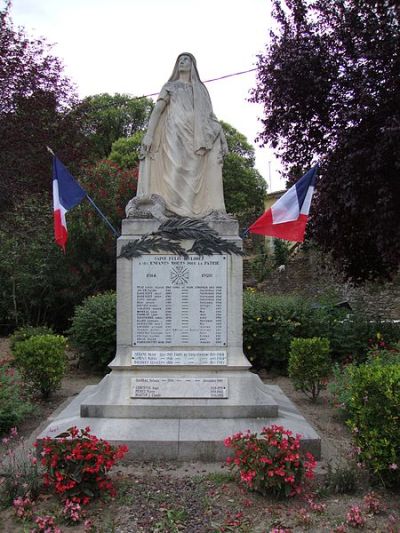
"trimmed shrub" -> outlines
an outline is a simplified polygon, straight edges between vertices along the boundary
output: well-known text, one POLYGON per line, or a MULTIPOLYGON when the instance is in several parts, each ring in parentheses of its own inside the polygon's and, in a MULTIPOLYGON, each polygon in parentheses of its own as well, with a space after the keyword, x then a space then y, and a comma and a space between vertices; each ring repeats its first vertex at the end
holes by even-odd
POLYGON ((359 459, 366 467, 373 477, 389 487, 400 486, 400 367, 399 363, 383 364, 379 358, 368 364, 363 364, 352 369, 348 410, 349 414, 348 424, 352 430, 355 444, 359 452, 359 459))
POLYGON ((274 368, 285 372, 287 368, 290 343, 293 337, 309 338, 314 337, 324 337, 329 340, 332 360, 340 362, 351 359, 359 362, 364 361, 372 339, 382 336, 388 344, 398 341, 400 337, 400 324, 382 320, 373 320, 359 312, 354 312, 349 315, 348 310, 337 308, 332 304, 319 306, 303 298, 291 296, 270 296, 250 289, 244 292, 243 307, 243 348, 246 355, 256 369, 264 368, 269 369, 274 368))
POLYGON ((301 335, 300 331, 301 321, 307 312, 305 307, 297 298, 289 298, 269 297, 263 294, 249 290, 244 293, 243 304, 244 313, 243 326, 243 347, 246 355, 255 368, 265 368, 269 369, 274 366, 284 370, 287 364, 287 359, 291 338, 301 335))
POLYGON ((295 338, 291 340, 290 348, 288 370, 289 376, 296 390, 300 390, 314 402, 319 395, 320 391, 326 388, 328 379, 331 369, 331 365, 329 340, 325 338, 314 337, 312 338, 295 338))
POLYGON ((2 359, 0 362, 0 434, 6 433, 11 428, 17 425, 22 421, 24 417, 32 411, 33 407, 24 394, 24 388, 21 386, 19 373, 12 367, 10 359, 2 359))
POLYGON ((50 394, 60 386, 66 367, 66 359, 65 355, 66 341, 64 337, 57 335, 43 335, 32 337, 26 340, 16 343, 14 353, 17 365, 21 372, 25 382, 30 383, 35 389, 39 389, 43 397, 47 398, 50 394))
MULTIPOLYGON (((329 391, 333 398, 333 404, 344 418, 350 418, 350 406, 352 394, 352 382, 353 376, 357 368, 356 364, 348 364, 342 367, 337 363, 333 365, 332 371, 333 377, 328 386, 329 391)), ((367 352, 365 365, 377 364, 383 366, 396 364, 400 365, 400 344, 394 344, 392 348, 388 348, 384 342, 381 347, 375 346, 367 352)))
POLYGON ((366 364, 373 364, 378 362, 382 365, 392 364, 396 364, 400 365, 400 343, 395 343, 392 347, 388 347, 384 342, 382 347, 376 346, 370 349, 367 354, 366 364))
POLYGON ((332 378, 329 383, 328 388, 333 400, 333 406, 337 408, 341 418, 346 419, 349 415, 349 406, 351 394, 351 383, 353 372, 356 367, 355 365, 351 364, 342 367, 337 363, 335 363, 332 368, 332 378))
POLYGON ((13 353, 15 348, 15 347, 18 342, 26 340, 34 336, 54 334, 54 331, 50 328, 46 326, 31 326, 23 326, 15 330, 13 334, 10 337, 10 348, 13 353))
POLYGON ((72 321, 72 325, 68 332, 71 336, 71 340, 76 347, 80 350, 80 358, 85 364, 102 369, 106 368, 108 364, 113 358, 115 354, 116 340, 116 293, 111 291, 89 297, 84 300, 82 304, 76 307, 72 321))

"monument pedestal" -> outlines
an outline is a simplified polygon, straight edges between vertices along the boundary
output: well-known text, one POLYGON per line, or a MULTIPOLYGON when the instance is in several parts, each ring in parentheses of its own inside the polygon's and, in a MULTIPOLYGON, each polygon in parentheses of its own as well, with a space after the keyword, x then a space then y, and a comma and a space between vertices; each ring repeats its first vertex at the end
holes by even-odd
MULTIPOLYGON (((41 436, 55 436, 72 425, 89 426, 98 437, 128 444, 132 458, 221 460, 227 453, 222 444, 225 437, 239 431, 260 431, 264 426, 276 423, 303 435, 305 446, 319 458, 320 452, 320 438, 278 388, 264 385, 258 376, 248 371, 250 365, 242 350, 242 256, 224 253, 200 256, 190 252, 193 242, 190 238, 180 243, 187 253, 186 257, 149 248, 136 257, 127 258, 120 255, 128 244, 156 231, 160 224, 156 219, 131 219, 123 220, 122 235, 118 240, 117 259, 117 345, 116 356, 110 365, 111 371, 97 386, 87 387, 45 431, 41 436)), ((225 219, 208 223, 223 239, 241 247, 236 220, 225 219)))

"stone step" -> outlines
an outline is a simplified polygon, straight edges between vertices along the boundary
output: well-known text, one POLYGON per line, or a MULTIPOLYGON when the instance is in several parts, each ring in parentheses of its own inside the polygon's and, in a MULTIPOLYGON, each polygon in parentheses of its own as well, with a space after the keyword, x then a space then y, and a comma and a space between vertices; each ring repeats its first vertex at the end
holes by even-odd
POLYGON ((278 416, 278 405, 258 376, 247 371, 214 371, 214 373, 190 371, 175 373, 170 368, 161 373, 157 370, 138 371, 114 370, 103 379, 92 393, 82 402, 80 413, 82 417, 110 418, 189 419, 260 418, 272 418, 278 416), (131 390, 138 382, 145 385, 141 385, 148 397, 139 397, 131 390), (215 388, 215 383, 219 384, 217 390, 210 389, 215 388), (215 397, 215 393, 220 393, 222 397, 215 397))
POLYGON ((279 415, 275 418, 197 418, 192 419, 162 418, 145 419, 80 417, 80 404, 85 404, 97 386, 87 386, 70 404, 51 420, 45 430, 39 435, 38 439, 46 437, 55 438, 73 425, 81 428, 89 426, 93 434, 114 444, 126 444, 130 450, 126 459, 137 460, 212 461, 223 461, 229 454, 229 450, 225 448, 223 442, 226 437, 238 432, 250 431, 259 433, 263 427, 273 424, 280 425, 302 436, 302 447, 319 459, 321 454, 321 441, 316 432, 277 386, 268 385, 268 390, 279 406, 279 415))

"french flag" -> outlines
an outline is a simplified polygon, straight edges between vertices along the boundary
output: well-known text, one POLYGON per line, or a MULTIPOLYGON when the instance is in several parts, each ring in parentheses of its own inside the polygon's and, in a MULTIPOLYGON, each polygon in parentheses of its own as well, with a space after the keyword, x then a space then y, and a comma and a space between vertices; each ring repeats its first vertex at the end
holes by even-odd
POLYGON ((268 210, 250 226, 248 231, 253 233, 260 234, 297 242, 303 242, 307 222, 317 174, 318 170, 318 165, 312 168, 301 178, 268 210))
POLYGON ((54 218, 54 230, 56 243, 63 249, 64 253, 68 237, 67 225, 65 216, 68 211, 81 202, 86 195, 85 191, 76 181, 59 159, 53 155, 53 196, 54 218))

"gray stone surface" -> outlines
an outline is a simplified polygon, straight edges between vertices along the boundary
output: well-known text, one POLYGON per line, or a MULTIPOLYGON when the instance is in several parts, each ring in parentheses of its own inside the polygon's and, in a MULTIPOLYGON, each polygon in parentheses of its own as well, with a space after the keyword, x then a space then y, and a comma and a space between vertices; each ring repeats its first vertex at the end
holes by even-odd
MULTIPOLYGON (((243 354, 242 343, 242 257, 235 255, 226 255, 227 269, 226 289, 227 293, 227 313, 225 318, 226 328, 226 339, 227 361, 228 366, 246 369, 251 366, 243 354)), ((134 345, 132 326, 134 322, 134 310, 132 294, 132 283, 134 272, 134 260, 129 260, 125 258, 118 258, 117 263, 117 345, 116 357, 109 366, 113 369, 131 368, 131 356, 134 345)), ((123 245, 132 239, 139 238, 156 230, 160 223, 152 219, 130 219, 123 221, 123 235, 118 239, 117 248, 117 257, 123 245)), ((221 236, 234 242, 241 248, 243 244, 237 234, 238 227, 236 219, 210 222, 210 226, 218 232, 221 236)), ((212 350, 222 347, 209 345, 190 346, 185 344, 184 349, 203 349, 212 350)), ((147 343, 143 348, 147 350, 160 350, 160 345, 154 344, 153 346, 147 343)), ((188 250, 191 246, 193 241, 183 241, 182 245, 188 250)), ((167 350, 181 350, 182 346, 169 346, 167 350)), ((138 345, 134 349, 141 349, 138 345)))
POLYGON ((225 459, 229 451, 223 446, 223 439, 239 431, 261 431, 265 425, 278 424, 303 436, 302 447, 320 458, 321 443, 319 437, 315 431, 277 386, 265 386, 279 406, 279 416, 272 418, 265 417, 255 418, 196 419, 146 418, 97 418, 80 416, 80 405, 88 402, 87 398, 95 392, 96 386, 87 386, 66 408, 56 415, 38 437, 39 439, 49 436, 54 438, 73 425, 80 427, 89 426, 94 434, 115 444, 127 444, 129 448, 128 459, 137 460, 152 460, 159 459, 184 461, 182 460, 219 461, 225 459))
POLYGON ((137 378, 131 378, 131 398, 137 398, 154 399, 167 398, 178 399, 182 398, 186 399, 211 398, 228 398, 229 393, 228 388, 228 382, 227 378, 213 377, 206 378, 202 377, 166 377, 162 375, 158 376, 137 378))
MULTIPOLYGON (((235 255, 225 255, 223 274, 227 279, 217 281, 226 293, 224 304, 224 345, 218 345, 217 334, 205 338, 188 333, 191 344, 183 345, 183 336, 178 336, 179 345, 168 345, 158 342, 166 340, 158 330, 153 342, 150 328, 145 336, 146 342, 141 345, 135 328, 141 327, 134 315, 139 306, 137 298, 134 304, 135 259, 118 258, 117 263, 117 345, 116 356, 109 366, 112 370, 98 385, 86 387, 75 400, 53 420, 41 435, 55 437, 73 425, 80 427, 90 426, 95 435, 115 443, 124 443, 129 446, 130 456, 135 459, 150 459, 220 461, 228 454, 222 442, 226 437, 235 433, 248 430, 259 432, 267 425, 277 424, 302 435, 304 446, 319 458, 320 452, 320 439, 313 429, 285 396, 279 388, 265 385, 256 374, 249 372, 250 364, 242 350, 242 257, 235 255), (156 353, 160 363, 168 359, 168 363, 156 365, 152 364, 131 364, 134 351, 156 353), (132 383, 161 383, 168 379, 173 386, 157 385, 154 394, 132 392, 132 383), (179 364, 171 364, 167 352, 193 352, 197 354, 190 364, 184 365, 184 356, 178 356, 179 364), (224 351, 223 365, 207 364, 208 354, 224 351), (206 381, 217 380, 225 384, 225 394, 212 392, 206 381), (191 384, 195 382, 203 384, 196 391, 191 384)), ((123 236, 118 239, 117 256, 123 244, 156 230, 160 222, 153 219, 130 219, 123 222, 123 236)), ((237 235, 237 223, 233 220, 215 220, 209 224, 224 238, 229 239, 241 247, 241 241, 237 235)), ((155 320, 156 326, 166 328, 166 317, 159 321, 155 320)), ((187 312, 200 319, 199 309, 191 309, 187 312)), ((182 246, 189 250, 193 241, 182 241, 182 246)), ((162 313, 163 302, 158 301, 156 311, 162 313)), ((171 312, 181 313, 182 309, 177 304, 171 312)), ((146 285, 143 271, 139 279, 141 285, 146 285)), ((195 298, 191 300, 191 307, 199 305, 195 298)), ((167 276, 158 286, 165 288, 167 276)), ((141 298, 140 305, 146 307, 146 299, 141 298)), ((149 264, 149 274, 155 273, 149 264)), ((214 306, 215 320, 217 314, 214 306)))
POLYGON ((132 350, 132 365, 145 367, 148 366, 204 366, 226 366, 227 362, 227 355, 225 351, 196 351, 192 350, 182 351, 160 351, 132 350))
POLYGON ((185 52, 177 58, 172 75, 162 88, 150 117, 147 131, 142 141, 137 192, 137 197, 146 199, 155 195, 162 197, 168 210, 180 216, 195 217, 202 218, 214 212, 225 213, 222 179, 223 156, 227 153, 228 148, 224 133, 213 112, 210 97, 205 85, 201 82, 194 56, 185 52))
POLYGON ((223 418, 277 417, 278 413, 278 405, 258 376, 247 371, 238 372, 233 370, 223 372, 198 370, 190 368, 179 373, 169 368, 162 372, 150 369, 133 373, 125 370, 113 372, 105 377, 95 389, 82 400, 81 413, 83 417, 134 418, 157 419, 163 417, 170 419, 178 418, 182 419, 223 418), (229 394, 228 398, 130 398, 131 378, 136 377, 159 377, 161 376, 175 378, 180 376, 191 378, 206 377, 211 378, 222 377, 227 379, 229 394))
POLYGON ((227 255, 207 256, 200 257, 191 254, 188 259, 178 255, 162 254, 145 254, 133 259, 132 284, 133 319, 132 328, 133 342, 134 346, 169 346, 173 345, 190 346, 202 346, 209 345, 222 347, 226 345, 227 321, 227 255))

